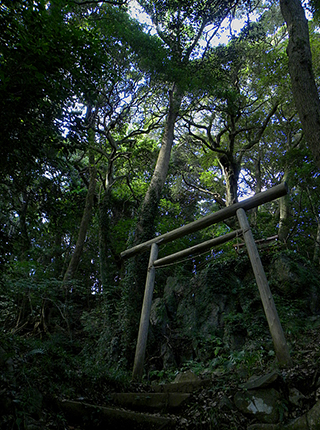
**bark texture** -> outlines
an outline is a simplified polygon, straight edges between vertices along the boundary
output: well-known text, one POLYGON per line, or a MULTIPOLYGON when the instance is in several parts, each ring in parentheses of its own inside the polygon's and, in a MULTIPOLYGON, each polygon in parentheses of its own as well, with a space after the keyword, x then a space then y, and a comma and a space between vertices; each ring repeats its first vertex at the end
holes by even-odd
MULTIPOLYGON (((279 199, 279 226, 278 233, 279 239, 283 244, 287 245, 288 240, 290 233, 292 222, 291 204, 291 200, 289 194, 287 194, 279 199)), ((284 169, 283 182, 287 182, 289 178, 290 174, 290 166, 286 158, 284 165, 284 169)), ((290 131, 287 131, 287 153, 292 145, 292 135, 290 131)))
MULTIPOLYGON (((171 151, 174 139, 174 131, 175 125, 179 112, 183 96, 182 92, 175 84, 170 92, 168 112, 166 123, 160 150, 153 175, 141 207, 134 237, 134 244, 136 245, 155 237, 155 219, 158 213, 158 209, 162 190, 164 186, 169 166, 171 151)), ((139 317, 141 310, 141 305, 145 283, 148 264, 148 253, 143 253, 135 256, 132 261, 128 263, 126 271, 126 281, 124 285, 122 299, 122 312, 120 312, 122 337, 124 348, 122 354, 130 363, 134 353, 134 341, 138 331, 139 317)))
POLYGON ((29 195, 25 190, 22 194, 22 201, 21 206, 19 212, 19 217, 21 233, 22 242, 21 245, 21 250, 19 258, 20 261, 24 261, 26 258, 27 254, 30 249, 30 240, 28 232, 27 223, 27 213, 29 202, 29 195))
POLYGON ((316 264, 319 264, 320 245, 320 217, 318 217, 317 220, 317 229, 315 245, 313 258, 313 262, 316 264))
POLYGON ((291 81, 293 95, 307 143, 314 156, 315 163, 320 167, 320 101, 312 69, 312 58, 309 38, 308 23, 300 0, 280 0, 281 11, 288 28, 289 36, 289 41, 287 49, 287 53, 289 61, 289 70, 291 81))
POLYGON ((291 214, 290 199, 289 194, 285 196, 280 198, 279 201, 279 210, 280 214, 279 225, 278 233, 279 239, 282 243, 286 244, 290 231, 290 224, 291 214))
POLYGON ((110 196, 108 190, 106 190, 99 203, 99 251, 100 273, 101 283, 104 289, 106 288, 110 280, 108 266, 108 249, 110 234, 110 227, 109 216, 108 211, 110 207, 110 196))
POLYGON ((65 287, 69 281, 74 278, 77 269, 80 261, 89 225, 91 218, 92 210, 94 201, 94 197, 96 184, 96 169, 94 163, 94 159, 92 155, 90 158, 90 177, 88 191, 87 193, 85 206, 81 222, 77 240, 74 252, 72 256, 66 272, 64 276, 63 283, 65 287))
POLYGON ((141 208, 140 214, 136 229, 135 245, 152 238, 154 234, 154 221, 157 214, 162 190, 165 184, 166 179, 169 166, 171 152, 174 139, 174 131, 175 125, 179 112, 183 96, 182 92, 175 84, 169 94, 169 108, 165 128, 160 150, 152 178, 143 202, 141 208))
POLYGON ((219 163, 221 167, 225 179, 226 193, 226 206, 229 206, 238 202, 238 185, 240 170, 240 164, 234 161, 232 156, 230 157, 224 156, 219 158, 219 163))
MULTIPOLYGON (((255 194, 260 193, 262 189, 261 168, 261 152, 259 147, 257 153, 253 160, 254 164, 254 170, 255 186, 254 188, 255 194)), ((251 225, 254 230, 257 226, 257 223, 258 207, 257 207, 252 210, 250 220, 251 225)))

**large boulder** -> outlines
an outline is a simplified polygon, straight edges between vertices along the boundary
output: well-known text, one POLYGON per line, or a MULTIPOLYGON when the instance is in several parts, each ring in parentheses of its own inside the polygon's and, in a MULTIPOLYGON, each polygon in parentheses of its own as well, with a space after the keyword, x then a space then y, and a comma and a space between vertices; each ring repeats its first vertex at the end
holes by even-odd
POLYGON ((272 388, 267 389, 261 389, 255 390, 241 391, 237 392, 234 398, 234 402, 237 408, 242 412, 247 415, 254 417, 259 421, 263 423, 267 423, 271 424, 279 422, 279 402, 281 397, 279 392, 272 388))
POLYGON ((152 326, 156 327, 161 334, 164 334, 166 331, 166 327, 169 322, 169 319, 164 299, 160 298, 156 298, 152 303, 150 315, 150 322, 152 326))
POLYGON ((309 263, 293 253, 282 252, 275 256, 269 268, 269 281, 273 289, 287 298, 303 300, 305 304, 304 312, 314 314, 320 314, 320 294, 319 285, 320 281, 319 274, 313 269, 309 263))
POLYGON ((320 400, 311 408, 311 410, 306 413, 298 418, 292 421, 285 425, 283 423, 273 424, 262 424, 256 423, 248 426, 247 430, 320 430, 320 400))
POLYGON ((175 277, 168 277, 167 280, 164 290, 164 294, 163 296, 168 314, 172 319, 175 318, 177 310, 179 296, 180 294, 181 286, 177 278, 175 277))
POLYGON ((300 291, 303 286, 304 282, 301 276, 299 276, 298 269, 303 273, 304 269, 302 265, 298 265, 286 254, 282 253, 277 255, 275 259, 274 259, 270 268, 270 273, 276 285, 278 290, 288 296, 293 297, 297 295, 300 291))

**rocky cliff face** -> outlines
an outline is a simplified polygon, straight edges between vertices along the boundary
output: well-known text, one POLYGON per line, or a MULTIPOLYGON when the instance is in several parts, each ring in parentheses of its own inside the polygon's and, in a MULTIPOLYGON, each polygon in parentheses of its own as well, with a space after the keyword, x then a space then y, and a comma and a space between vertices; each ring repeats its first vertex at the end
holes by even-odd
MULTIPOLYGON (((171 276, 167 279, 163 295, 154 299, 151 314, 151 329, 149 347, 150 364, 155 368, 167 368, 179 366, 190 360, 208 361, 218 360, 222 353, 228 354, 245 349, 259 347, 264 354, 273 354, 273 347, 251 266, 245 253, 236 259, 210 263, 201 271, 188 278, 171 276)), ((284 330, 290 333, 320 313, 320 276, 307 262, 294 253, 282 252, 273 255, 267 254, 262 255, 262 260, 284 330)))

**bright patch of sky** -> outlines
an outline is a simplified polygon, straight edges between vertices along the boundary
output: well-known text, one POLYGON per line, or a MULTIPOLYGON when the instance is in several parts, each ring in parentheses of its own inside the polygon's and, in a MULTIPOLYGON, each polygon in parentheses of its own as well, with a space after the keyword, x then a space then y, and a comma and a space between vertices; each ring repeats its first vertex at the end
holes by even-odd
POLYGON ((156 34, 156 31, 149 16, 144 12, 142 7, 140 6, 136 0, 131 0, 129 3, 129 12, 132 18, 133 18, 146 25, 148 29, 150 29, 151 34, 156 34))
MULTIPOLYGON (((239 35, 241 30, 245 26, 248 21, 248 17, 245 17, 240 19, 238 18, 231 19, 227 18, 223 21, 217 34, 212 40, 211 43, 212 46, 216 46, 220 44, 226 45, 230 41, 231 37, 235 37, 239 35)), ((250 22, 256 22, 259 16, 256 15, 250 15, 250 22)), ((211 30, 210 26, 206 31, 210 38, 210 32, 214 32, 213 25, 211 30)), ((199 43, 205 47, 206 43, 204 40, 199 43)))
MULTIPOLYGON (((241 19, 237 18, 231 20, 227 18, 223 21, 217 34, 211 41, 211 46, 216 46, 220 44, 227 44, 232 36, 237 36, 245 25, 248 19, 247 16, 241 19)), ((148 32, 153 35, 157 33, 155 28, 149 16, 143 10, 136 0, 131 0, 129 3, 129 12, 133 19, 137 19, 139 22, 144 24, 148 32)), ((210 39, 210 35, 214 30, 213 26, 209 26, 206 30, 207 39, 210 39)), ((255 14, 250 14, 250 22, 256 22, 259 16, 255 14)), ((201 39, 200 45, 204 47, 206 46, 206 41, 201 39)))

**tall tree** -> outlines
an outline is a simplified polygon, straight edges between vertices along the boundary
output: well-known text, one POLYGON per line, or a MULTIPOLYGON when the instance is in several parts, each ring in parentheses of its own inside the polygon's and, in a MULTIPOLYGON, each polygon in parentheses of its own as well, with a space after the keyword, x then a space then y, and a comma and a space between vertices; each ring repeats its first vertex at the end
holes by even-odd
POLYGON ((225 182, 225 204, 228 206, 238 201, 238 189, 239 177, 245 155, 255 146, 259 143, 272 117, 277 110, 278 102, 269 82, 264 79, 262 63, 267 63, 268 56, 266 52, 268 48, 262 39, 258 44, 260 26, 250 26, 243 30, 243 34, 237 39, 232 40, 226 47, 219 47, 214 50, 208 63, 208 74, 211 68, 220 75, 219 86, 207 90, 201 102, 192 110, 184 116, 187 131, 194 143, 200 145, 205 153, 211 151, 215 154, 225 182))
POLYGON ((312 151, 316 163, 320 168, 320 103, 318 91, 315 82, 312 65, 312 56, 310 46, 308 23, 300 0, 280 0, 280 4, 283 17, 287 24, 289 35, 289 41, 287 50, 291 80, 291 84, 293 95, 307 143, 312 151))
MULTIPOLYGON (((180 113, 184 95, 188 87, 192 85, 194 70, 193 63, 194 58, 206 55, 206 47, 201 51, 199 43, 201 38, 207 38, 207 45, 218 30, 221 23, 240 2, 236 0, 220 1, 202 1, 191 2, 183 0, 177 2, 173 0, 164 1, 156 0, 149 1, 141 0, 138 2, 149 16, 155 28, 162 47, 166 51, 169 61, 167 69, 163 71, 163 77, 168 89, 168 103, 166 111, 166 118, 159 153, 148 189, 141 206, 134 237, 135 244, 145 241, 153 237, 155 233, 155 221, 158 211, 162 191, 166 181, 175 133, 175 126, 180 113), (204 32, 210 26, 211 36, 204 32)), ((122 320, 126 322, 124 329, 128 355, 132 354, 133 341, 136 336, 144 287, 148 258, 144 255, 139 255, 130 266, 130 270, 127 276, 124 300, 127 304, 124 308, 126 313, 122 320)))
POLYGON ((199 48, 199 41, 203 37, 208 26, 212 26, 209 41, 218 30, 221 23, 237 5, 237 1, 230 0, 226 2, 217 1, 195 2, 181 1, 177 2, 169 0, 165 2, 157 0, 149 1, 140 0, 140 4, 149 15, 157 31, 159 37, 167 50, 171 63, 171 69, 167 74, 171 87, 169 91, 169 97, 166 121, 160 151, 149 187, 142 205, 136 231, 136 243, 152 238, 154 231, 154 221, 159 203, 161 192, 164 186, 168 170, 172 146, 174 141, 174 130, 186 89, 190 84, 192 70, 190 66, 193 58, 200 55, 199 48))
MULTIPOLYGON (((89 182, 86 199, 77 239, 76 244, 66 271, 64 275, 63 283, 65 288, 67 288, 69 283, 74 277, 80 261, 84 245, 92 214, 93 209, 96 185, 96 172, 95 159, 92 150, 90 150, 89 157, 89 167, 88 165, 89 173, 89 182)), ((94 131, 91 125, 88 131, 88 143, 92 145, 95 139, 94 135, 94 131)))

